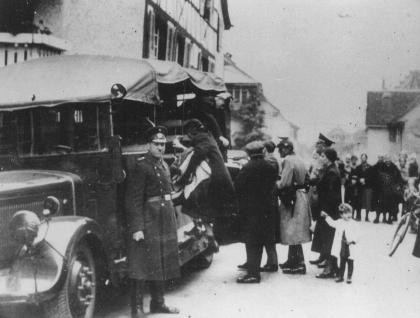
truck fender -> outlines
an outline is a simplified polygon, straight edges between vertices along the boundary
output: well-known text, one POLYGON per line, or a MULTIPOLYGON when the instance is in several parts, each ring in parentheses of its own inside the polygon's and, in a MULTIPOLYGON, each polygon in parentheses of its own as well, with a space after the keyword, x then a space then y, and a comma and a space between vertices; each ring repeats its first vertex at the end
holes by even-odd
MULTIPOLYGON (((11 268, 11 278, 7 284, 14 293, 17 292, 22 295, 27 295, 30 303, 40 303, 46 300, 53 298, 62 287, 67 275, 67 269, 68 263, 71 259, 74 247, 84 239, 89 243, 95 242, 100 244, 103 237, 99 225, 91 219, 85 217, 71 216, 54 217, 46 224, 44 224, 44 230, 39 232, 40 240, 33 252, 16 259, 11 268), (37 280, 35 283, 26 283, 37 280)), ((103 250, 99 245, 99 250, 103 250)))

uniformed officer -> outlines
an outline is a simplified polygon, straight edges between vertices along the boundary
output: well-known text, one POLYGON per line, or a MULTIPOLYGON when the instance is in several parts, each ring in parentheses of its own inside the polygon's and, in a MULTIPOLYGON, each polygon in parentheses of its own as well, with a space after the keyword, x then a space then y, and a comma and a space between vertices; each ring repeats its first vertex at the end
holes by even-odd
MULTIPOLYGON (((311 165, 309 169, 310 180, 311 186, 309 190, 309 195, 311 207, 311 211, 314 221, 318 221, 320 214, 320 206, 318 196, 318 191, 317 186, 323 175, 325 171, 325 167, 321 157, 325 150, 330 148, 335 142, 323 134, 319 132, 318 139, 315 144, 315 156, 314 161, 311 165)), ((326 259, 326 255, 322 255, 320 254, 318 259, 309 261, 312 265, 317 265, 320 267, 325 267, 327 262, 326 259)), ((311 248, 313 252, 319 253, 322 250, 319 244, 318 235, 314 235, 313 240, 314 240, 311 248)))
POLYGON ((294 152, 294 147, 292 142, 287 139, 283 139, 278 145, 280 155, 283 159, 282 166, 281 179, 276 183, 279 191, 281 200, 280 213, 280 243, 289 246, 288 258, 286 262, 280 265, 284 273, 291 274, 306 274, 306 269, 303 251, 301 244, 311 241, 310 224, 311 226, 311 216, 309 199, 306 187, 308 172, 303 161, 294 152))
POLYGON ((150 308, 150 313, 179 313, 178 309, 166 306, 164 299, 164 281, 180 276, 175 211, 171 199, 172 185, 168 166, 163 159, 166 140, 166 127, 158 126, 149 129, 146 133, 148 144, 148 153, 138 161, 127 177, 126 200, 126 208, 128 215, 129 234, 128 255, 129 276, 132 280, 131 301, 131 311, 133 317, 141 317, 143 313, 143 300, 142 293, 145 281, 149 283, 151 297, 150 308))

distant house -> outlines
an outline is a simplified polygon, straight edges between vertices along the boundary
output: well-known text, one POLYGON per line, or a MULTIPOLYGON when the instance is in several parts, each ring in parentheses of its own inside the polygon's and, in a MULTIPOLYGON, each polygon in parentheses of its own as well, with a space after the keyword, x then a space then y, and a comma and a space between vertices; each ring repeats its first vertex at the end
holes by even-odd
POLYGON ((420 156, 420 89, 406 90, 384 91, 368 92, 367 97, 366 127, 367 129, 367 148, 371 158, 375 157, 379 154, 384 153, 396 154, 403 150, 409 152, 415 152, 420 156))
MULTIPOLYGON (((287 120, 282 114, 279 108, 270 102, 263 94, 262 84, 244 71, 233 61, 230 54, 225 54, 225 63, 224 72, 225 82, 228 90, 231 94, 233 99, 232 106, 232 113, 240 111, 243 108, 254 104, 256 108, 255 117, 261 116, 262 132, 274 138, 286 136, 296 141, 297 137, 297 133, 299 128, 294 124, 287 120)), ((231 139, 235 147, 235 140, 242 136, 246 131, 250 129, 245 121, 232 115, 231 128, 231 139)))

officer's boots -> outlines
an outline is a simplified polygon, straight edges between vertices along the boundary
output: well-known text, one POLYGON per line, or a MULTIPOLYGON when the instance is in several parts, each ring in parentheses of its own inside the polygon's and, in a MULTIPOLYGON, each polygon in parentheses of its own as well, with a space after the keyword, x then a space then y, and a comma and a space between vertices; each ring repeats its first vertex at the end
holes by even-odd
POLYGON ((145 317, 145 315, 143 309, 143 293, 142 282, 137 280, 133 279, 131 283, 130 297, 131 307, 131 316, 132 318, 136 318, 145 317))

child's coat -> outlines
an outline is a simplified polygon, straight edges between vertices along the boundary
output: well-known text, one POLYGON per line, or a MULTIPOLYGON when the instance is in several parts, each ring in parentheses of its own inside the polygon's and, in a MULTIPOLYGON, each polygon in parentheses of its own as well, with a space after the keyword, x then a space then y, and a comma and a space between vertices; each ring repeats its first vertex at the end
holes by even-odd
POLYGON ((335 228, 335 233, 332 247, 331 251, 331 255, 336 257, 338 259, 340 258, 341 244, 344 230, 345 231, 345 235, 348 242, 353 241, 357 243, 349 245, 349 255, 350 253, 349 259, 355 259, 357 255, 357 245, 359 238, 358 226, 357 222, 352 219, 346 221, 342 219, 334 220, 330 216, 326 217, 326 221, 331 227, 335 228))

